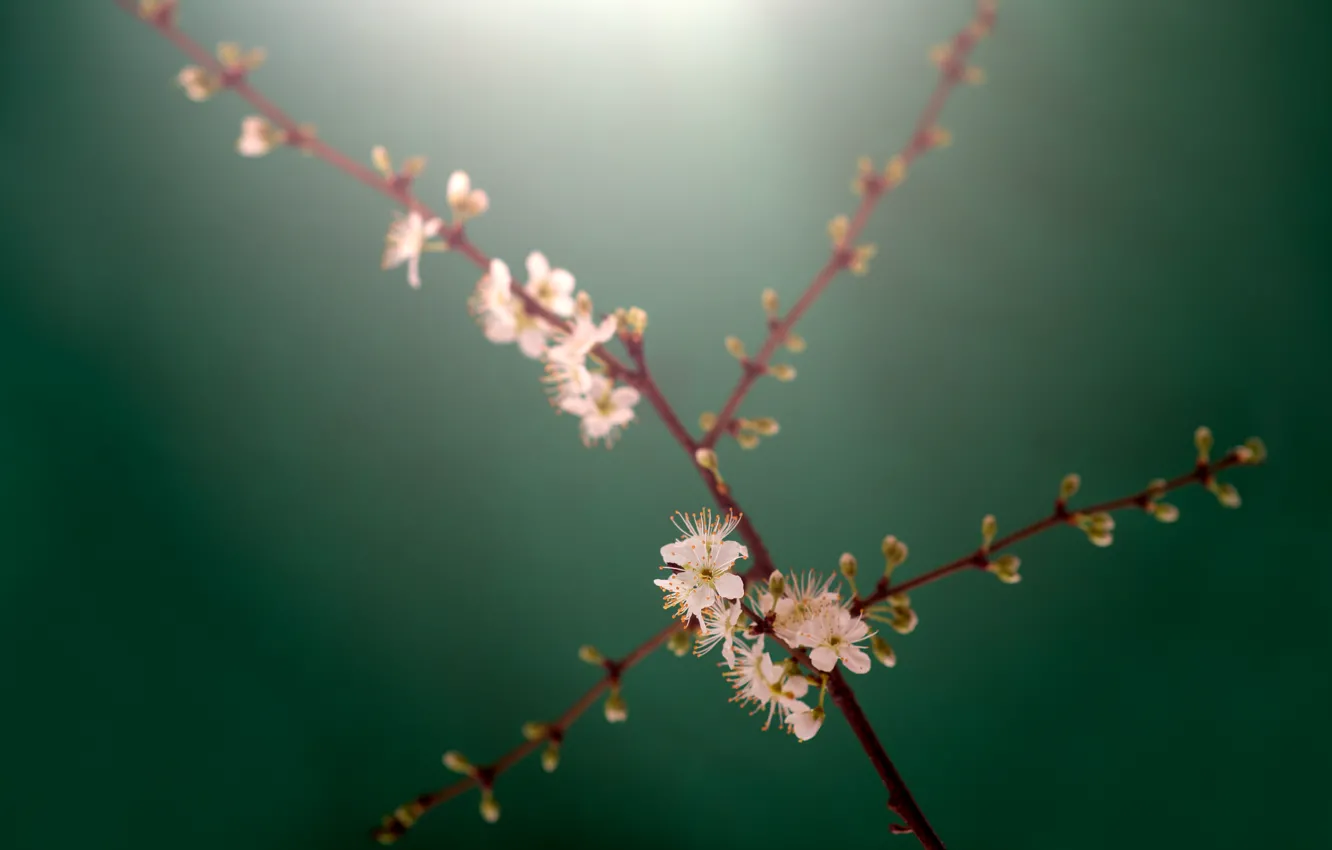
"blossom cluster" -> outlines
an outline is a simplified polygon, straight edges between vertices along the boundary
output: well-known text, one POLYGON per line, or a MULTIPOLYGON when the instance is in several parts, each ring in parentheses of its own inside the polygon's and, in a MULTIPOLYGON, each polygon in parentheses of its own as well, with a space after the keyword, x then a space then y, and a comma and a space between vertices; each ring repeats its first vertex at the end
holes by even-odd
MULTIPOLYGON (((864 619, 833 585, 834 575, 821 579, 813 572, 789 578, 773 571, 765 587, 756 588, 747 600, 744 578, 734 570, 737 561, 748 557, 747 547, 725 538, 739 525, 739 517, 731 514, 721 517, 706 509, 694 515, 677 514, 674 521, 681 537, 662 547, 660 553, 672 575, 653 582, 665 592, 666 607, 676 607, 679 618, 699 632, 694 654, 701 655, 720 645, 726 677, 736 691, 733 701, 767 710, 766 730, 775 717, 802 741, 814 737, 823 723, 827 677, 839 662, 849 671, 860 674, 868 672, 872 662, 862 643, 875 637, 864 619), (769 635, 790 654, 785 660, 774 661, 764 642, 769 635), (811 689, 811 677, 819 685, 817 705, 804 701, 811 689)), ((873 646, 885 665, 894 663, 889 655, 878 652, 879 640, 873 646)))
MULTIPOLYGON (((469 299, 469 307, 488 340, 500 344, 514 343, 525 356, 544 363, 551 404, 559 411, 579 417, 583 445, 605 444, 609 448, 634 417, 641 392, 626 383, 618 385, 595 351, 619 332, 640 336, 646 324, 646 314, 637 307, 595 320, 588 293, 576 290, 575 277, 566 269, 553 267, 543 253, 534 250, 526 257, 527 282, 517 286, 507 263, 493 258, 469 299)), ((489 193, 473 187, 466 171, 453 171, 446 184, 446 200, 453 216, 450 226, 411 198, 407 190, 426 168, 423 157, 410 157, 396 171, 386 149, 378 145, 371 150, 371 161, 390 193, 411 203, 408 212, 395 214, 385 236, 380 266, 386 270, 405 266, 408 283, 412 288, 421 288, 420 262, 425 253, 448 251, 461 236, 463 224, 489 210, 489 193)), ((247 51, 229 41, 218 46, 216 67, 186 66, 175 79, 189 99, 202 103, 262 65, 266 55, 260 47, 247 51)), ((317 134, 312 126, 277 125, 265 115, 244 116, 235 146, 238 153, 250 159, 265 156, 280 146, 312 146, 317 134)))

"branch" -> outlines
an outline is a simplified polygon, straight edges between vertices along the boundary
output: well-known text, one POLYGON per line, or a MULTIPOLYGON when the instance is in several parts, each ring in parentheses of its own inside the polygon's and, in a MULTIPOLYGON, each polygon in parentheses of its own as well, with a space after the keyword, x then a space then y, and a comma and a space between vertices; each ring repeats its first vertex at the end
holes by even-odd
POLYGON ((529 739, 500 756, 493 764, 477 767, 471 775, 433 792, 423 794, 400 806, 383 818, 381 826, 372 832, 372 838, 385 845, 396 843, 420 817, 433 808, 474 787, 491 788, 496 778, 516 765, 547 742, 560 743, 569 728, 599 697, 610 686, 618 683, 623 674, 643 660, 674 633, 681 631, 681 625, 674 621, 641 644, 619 661, 607 660, 601 662, 606 674, 556 719, 545 727, 543 736, 529 739))
MULTIPOLYGON (((771 353, 841 269, 854 265, 857 255, 844 246, 858 237, 877 201, 895 182, 886 177, 861 175, 865 199, 828 263, 787 317, 776 325, 755 361, 747 362, 745 374, 715 427, 698 443, 691 437, 653 379, 643 356, 641 336, 622 332, 620 336, 637 367, 631 370, 601 345, 591 351, 611 373, 636 387, 655 409, 673 438, 690 454, 691 460, 722 511, 740 516, 738 530, 754 553, 748 580, 767 578, 774 570, 772 559, 751 521, 742 512, 719 473, 712 447, 756 377, 766 371, 771 353)), ((411 192, 412 175, 383 176, 317 138, 312 129, 299 123, 249 84, 244 68, 226 67, 176 26, 177 0, 114 0, 119 7, 147 23, 202 68, 206 69, 282 131, 285 143, 323 161, 410 210, 431 219, 439 216, 411 192)), ((424 812, 470 788, 479 786, 487 796, 495 778, 537 749, 542 739, 555 742, 605 689, 618 683, 619 676, 679 628, 673 623, 619 662, 605 661, 606 675, 548 728, 546 738, 526 741, 488 766, 472 768, 467 778, 402 806, 386 818, 374 836, 384 844, 397 840, 424 812)), ((918 122, 918 130, 907 149, 895 161, 901 170, 921 152, 941 142, 933 124, 950 90, 966 75, 965 60, 977 41, 991 29, 995 15, 992 0, 979 0, 976 18, 953 39, 950 52, 941 59, 942 79, 918 122)), ((891 807, 901 813, 926 848, 942 847, 896 772, 845 681, 837 674, 832 677, 834 701, 841 707, 892 795, 891 807)), ((485 272, 492 261, 467 238, 462 221, 444 227, 440 234, 448 248, 462 254, 485 272)), ((569 325, 520 288, 514 290, 527 312, 567 331, 569 325)), ((483 795, 483 807, 493 799, 483 795)))
POLYGON ((1150 511, 1163 494, 1191 485, 1199 484, 1212 488, 1216 487, 1216 473, 1236 466, 1260 464, 1265 458, 1261 443, 1232 449, 1218 461, 1209 464, 1205 457, 1200 458, 1192 471, 1130 495, 1096 504, 1075 511, 1068 508, 1065 497, 1058 498, 1049 515, 953 561, 933 569, 917 577, 891 586, 888 574, 879 580, 872 594, 854 601, 851 611, 859 613, 884 600, 910 591, 964 570, 990 568, 993 563, 991 556, 1019 542, 1061 525, 1077 525, 1098 514, 1107 514, 1130 507, 1150 511))
POLYGON ((786 341, 795 325, 838 275, 858 262, 857 251, 850 247, 860 235, 882 198, 900 183, 911 163, 929 149, 947 144, 948 135, 937 127, 937 119, 953 89, 969 78, 968 59, 973 49, 993 29, 996 13, 994 0, 978 0, 975 16, 966 27, 957 33, 946 47, 936 52, 935 58, 940 67, 940 79, 926 106, 919 116, 913 133, 906 147, 890 160, 888 173, 882 175, 863 169, 857 186, 864 196, 843 234, 836 238, 829 258, 785 317, 769 321, 769 333, 758 353, 752 358, 742 358, 742 374, 712 426, 698 445, 711 449, 721 436, 733 427, 737 410, 758 377, 768 372, 770 359, 779 345, 786 341))

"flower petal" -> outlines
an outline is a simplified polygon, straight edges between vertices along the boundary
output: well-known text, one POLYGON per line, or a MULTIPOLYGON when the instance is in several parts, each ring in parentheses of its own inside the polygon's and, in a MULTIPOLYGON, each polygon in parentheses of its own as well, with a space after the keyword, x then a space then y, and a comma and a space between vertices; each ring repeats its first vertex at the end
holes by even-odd
POLYGON ((811 662, 815 668, 823 672, 828 672, 834 669, 838 660, 838 655, 834 650, 826 646, 820 646, 810 651, 810 658, 811 662))
POLYGON ((729 599, 740 599, 744 594, 744 583, 740 576, 734 573, 728 572, 715 578, 714 585, 719 596, 729 599))

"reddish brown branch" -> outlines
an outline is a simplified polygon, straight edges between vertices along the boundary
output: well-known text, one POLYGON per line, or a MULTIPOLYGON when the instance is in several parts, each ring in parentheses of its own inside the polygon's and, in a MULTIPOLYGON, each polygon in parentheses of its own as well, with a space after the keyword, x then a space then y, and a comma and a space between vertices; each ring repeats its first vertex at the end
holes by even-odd
MULTIPOLYGON (((750 580, 765 578, 774 571, 773 561, 751 521, 743 513, 718 474, 699 463, 697 449, 711 448, 734 414, 753 380, 765 370, 772 353, 839 271, 851 262, 846 250, 836 251, 789 314, 776 325, 725 407, 716 427, 699 443, 691 437, 653 379, 642 354, 641 338, 625 343, 637 367, 631 370, 601 345, 591 352, 615 376, 636 387, 654 408, 673 437, 687 453, 721 510, 741 516, 738 532, 749 546, 754 560, 747 576, 750 580)), ((243 70, 226 67, 175 25, 175 0, 159 3, 152 14, 142 14, 134 0, 115 0, 118 6, 145 21, 202 68, 210 72, 283 132, 287 144, 323 161, 422 217, 436 218, 436 213, 412 193, 410 176, 385 177, 324 142, 250 85, 243 70)), ((965 59, 977 40, 993 25, 994 12, 991 0, 978 0, 978 14, 969 27, 954 38, 952 56, 944 65, 943 78, 918 122, 918 131, 901 156, 905 165, 930 146, 929 133, 948 93, 961 78, 965 59)), ((849 686, 839 677, 834 699, 843 710, 895 800, 912 811, 904 817, 926 847, 942 847, 919 812, 860 709, 849 686)), ((375 834, 382 841, 393 841, 427 810, 474 786, 493 783, 493 779, 536 749, 540 741, 527 741, 465 779, 399 807, 375 834)), ((607 676, 597 683, 552 726, 560 734, 625 670, 634 665, 678 627, 673 624, 637 648, 626 660, 609 665, 607 676)), ((484 272, 489 270, 490 258, 469 241, 461 223, 444 226, 441 235, 450 249, 463 255, 484 272)), ((858 236, 888 184, 872 180, 866 183, 865 197, 843 240, 848 245, 858 236)), ((569 326, 520 288, 513 290, 528 312, 562 329, 569 326)))
POLYGON ((373 837, 382 844, 392 844, 406 832, 424 814, 439 805, 480 784, 482 780, 489 784, 541 747, 549 740, 562 740, 567 731, 610 685, 619 681, 625 672, 637 665, 681 627, 679 623, 673 622, 619 660, 605 662, 606 674, 593 685, 554 721, 547 725, 546 737, 525 741, 502 755, 493 764, 477 768, 476 775, 465 777, 436 791, 420 795, 385 817, 380 827, 373 831, 373 837))
POLYGON ((1076 510, 1070 509, 1060 500, 1049 515, 1018 530, 997 539, 985 551, 979 548, 959 558, 916 577, 891 586, 886 578, 880 579, 872 593, 855 601, 852 610, 858 613, 891 596, 903 594, 956 573, 971 569, 984 569, 990 562, 991 556, 1029 538, 1058 526, 1075 524, 1077 516, 1111 512, 1131 507, 1143 509, 1162 494, 1194 484, 1204 484, 1221 471, 1251 462, 1243 460, 1234 449, 1212 464, 1198 463, 1193 470, 1169 480, 1162 487, 1145 489, 1136 493, 1076 510))
MULTIPOLYGON (((758 353, 742 362, 742 373, 712 427, 699 443, 704 448, 714 447, 721 435, 730 431, 736 412, 758 377, 766 373, 772 356, 789 335, 794 326, 839 274, 851 265, 853 254, 849 247, 854 245, 882 198, 896 187, 880 175, 871 175, 863 184, 863 198, 852 218, 843 239, 831 250, 829 258, 784 318, 770 322, 770 331, 758 353)), ((965 78, 968 58, 978 42, 994 28, 995 8, 991 0, 979 0, 974 19, 953 37, 940 69, 940 78, 926 106, 920 114, 906 147, 898 153, 902 167, 906 168, 923 153, 937 145, 933 137, 938 117, 950 93, 965 78)))

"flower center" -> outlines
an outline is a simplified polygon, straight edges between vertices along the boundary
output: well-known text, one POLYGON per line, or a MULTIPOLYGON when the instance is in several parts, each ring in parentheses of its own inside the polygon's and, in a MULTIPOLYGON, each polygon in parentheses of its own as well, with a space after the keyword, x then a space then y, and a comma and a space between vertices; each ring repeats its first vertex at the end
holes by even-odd
POLYGON ((828 646, 834 648, 838 646, 842 643, 842 638, 836 635, 832 635, 828 640, 828 646))
POLYGON ((715 578, 715 571, 711 568, 704 568, 700 570, 699 575, 701 581, 711 583, 715 578))
POLYGON ((611 402, 611 397, 608 391, 599 397, 595 403, 597 409, 600 414, 604 416, 608 416, 613 412, 614 408, 611 402))

